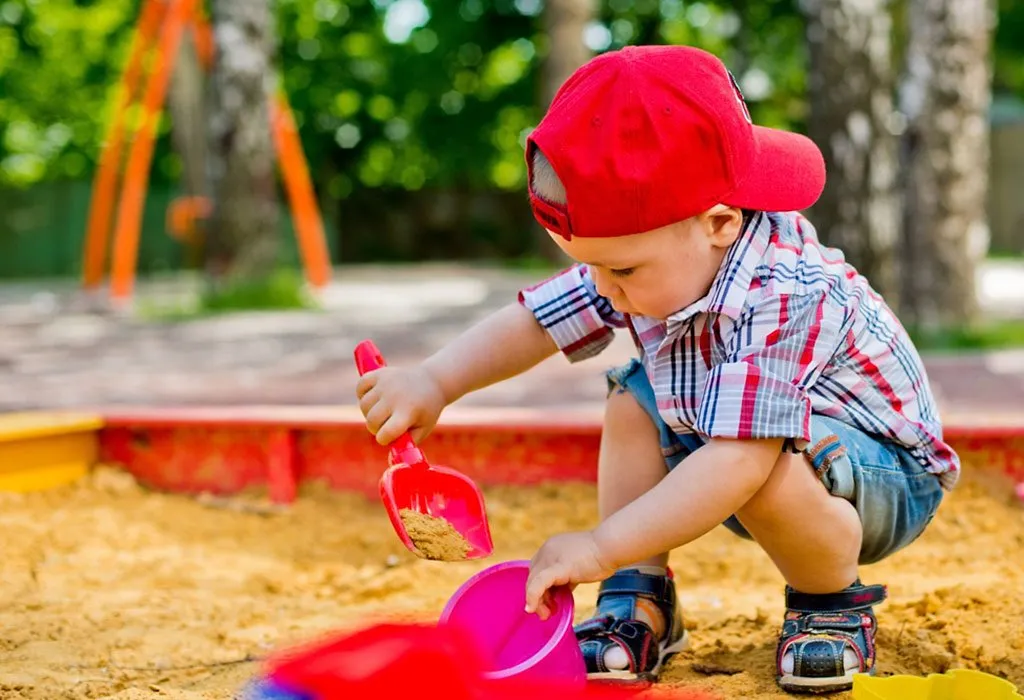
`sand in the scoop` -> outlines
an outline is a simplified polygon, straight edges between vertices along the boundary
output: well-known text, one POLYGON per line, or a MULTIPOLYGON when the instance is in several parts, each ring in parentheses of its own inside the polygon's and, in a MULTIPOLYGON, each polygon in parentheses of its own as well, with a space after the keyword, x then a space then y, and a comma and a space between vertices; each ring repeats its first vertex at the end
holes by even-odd
POLYGON ((472 547, 468 542, 447 520, 409 509, 401 509, 399 513, 407 532, 417 549, 428 559, 447 561, 464 560, 472 547))

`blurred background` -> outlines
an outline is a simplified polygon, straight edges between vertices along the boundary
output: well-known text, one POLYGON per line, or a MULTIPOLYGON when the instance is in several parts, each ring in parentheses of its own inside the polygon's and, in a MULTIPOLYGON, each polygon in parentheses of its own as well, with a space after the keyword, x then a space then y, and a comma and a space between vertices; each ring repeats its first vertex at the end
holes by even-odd
MULTIPOLYGON (((525 197, 524 141, 563 79, 592 55, 628 44, 691 44, 717 53, 737 76, 756 123, 806 132, 824 151, 831 175, 825 194, 809 214, 825 242, 839 247, 888 301, 923 349, 944 410, 980 412, 1015 408, 1024 383, 1024 276, 1024 2, 1012 0, 173 0, 0 0, 0 408, 177 403, 352 403, 351 347, 372 335, 393 361, 411 361, 432 351, 458 330, 564 263, 532 219, 525 197)), ((533 376, 467 399, 483 405, 589 406, 603 398, 602 366, 570 367, 562 361, 544 364, 533 376)), ((630 354, 628 338, 614 346, 604 365, 630 354)))

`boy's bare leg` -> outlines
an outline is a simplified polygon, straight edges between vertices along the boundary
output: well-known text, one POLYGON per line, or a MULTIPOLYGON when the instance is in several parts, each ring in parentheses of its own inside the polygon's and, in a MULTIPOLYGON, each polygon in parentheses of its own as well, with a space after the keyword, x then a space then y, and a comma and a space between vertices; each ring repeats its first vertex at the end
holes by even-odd
MULTIPOLYGON (((843 589, 856 579, 862 532, 859 516, 851 503, 828 493, 803 454, 782 453, 767 481, 737 513, 738 519, 772 559, 791 587, 806 593, 828 593, 843 589)), ((658 429, 629 392, 613 392, 608 399, 598 467, 600 518, 604 520, 656 486, 668 474, 660 448, 658 429)), ((639 562, 634 565, 665 567, 669 556, 665 553, 639 562)))
POLYGON ((766 482, 737 514, 738 519, 772 559, 790 586, 805 593, 828 593, 838 591, 850 585, 857 577, 862 528, 858 514, 850 501, 830 495, 803 454, 783 453, 766 482))
MULTIPOLYGON (((852 503, 828 493, 803 454, 783 453, 765 484, 737 514, 738 519, 772 559, 790 586, 805 593, 832 593, 847 587, 856 580, 863 527, 852 503)), ((856 669, 860 663, 854 651, 848 647, 844 652, 845 669, 856 669)), ((794 666, 793 652, 789 651, 781 661, 782 673, 792 673, 794 666)))
MULTIPOLYGON (((598 468, 598 497, 600 520, 604 520, 656 486, 668 473, 661 451, 659 433, 650 417, 628 391, 613 391, 606 402, 606 411, 601 440, 598 468)), ((634 562, 635 566, 667 567, 668 552, 639 562, 634 562)))
MULTIPOLYGON (((661 450, 659 433, 650 417, 628 391, 613 391, 607 401, 598 465, 598 492, 599 514, 602 521, 654 487, 666 476, 667 470, 661 450)), ((658 607, 645 600, 637 600, 637 618, 649 625, 658 639, 665 634, 666 622, 658 607)), ((629 667, 629 660, 624 650, 613 644, 605 653, 604 662, 608 669, 625 669, 629 667)), ((662 570, 667 566, 668 552, 635 563, 626 568, 657 567, 662 570)))

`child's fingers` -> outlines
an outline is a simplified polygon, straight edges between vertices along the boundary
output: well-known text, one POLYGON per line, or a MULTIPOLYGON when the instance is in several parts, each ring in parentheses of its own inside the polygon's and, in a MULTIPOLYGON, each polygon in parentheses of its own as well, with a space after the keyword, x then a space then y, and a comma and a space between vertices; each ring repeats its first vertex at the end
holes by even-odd
POLYGON ((382 445, 387 445, 394 441, 403 433, 411 427, 413 421, 407 412, 399 410, 391 413, 389 417, 385 420, 376 434, 377 442, 382 445))
POLYGON ((526 602, 526 612, 531 613, 535 612, 539 613, 547 590, 553 585, 556 577, 554 571, 549 568, 536 571, 531 571, 527 581, 526 602))
POLYGON ((380 393, 372 389, 363 394, 359 399, 359 407, 365 418, 368 415, 370 411, 380 400, 380 393))
POLYGON ((356 396, 360 399, 377 384, 378 378, 377 369, 360 377, 356 386, 356 396))
POLYGON ((370 432, 378 436, 378 443, 380 440, 380 432, 385 423, 389 420, 392 414, 390 407, 384 401, 378 401, 365 415, 367 426, 370 432))
POLYGON ((417 427, 410 431, 411 436, 415 444, 419 445, 423 439, 427 437, 431 431, 431 428, 425 427, 417 427))
POLYGON ((538 610, 538 615, 541 620, 546 620, 553 614, 554 610, 550 588, 542 597, 538 610))

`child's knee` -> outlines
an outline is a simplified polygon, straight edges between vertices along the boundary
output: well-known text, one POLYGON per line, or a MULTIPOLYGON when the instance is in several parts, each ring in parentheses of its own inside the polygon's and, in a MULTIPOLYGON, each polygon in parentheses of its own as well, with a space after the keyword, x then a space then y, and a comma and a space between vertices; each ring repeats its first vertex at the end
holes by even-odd
POLYGON ((639 420, 653 424, 650 417, 630 391, 622 389, 617 391, 612 391, 607 398, 605 416, 606 423, 639 420))
POLYGON ((826 499, 834 499, 821 482, 804 453, 783 452, 779 456, 766 481, 737 513, 744 525, 752 522, 769 523, 781 519, 790 519, 803 510, 815 508, 815 502, 820 503, 826 499))
POLYGON ((628 391, 617 391, 610 394, 606 402, 604 425, 604 433, 613 437, 618 436, 628 436, 632 439, 641 439, 645 442, 651 441, 655 444, 659 443, 659 431, 651 417, 644 409, 633 394, 628 391))
POLYGON ((783 452, 776 461, 769 474, 768 478, 747 502, 739 509, 738 514, 745 519, 755 519, 762 520, 770 517, 784 507, 783 499, 786 495, 785 491, 789 486, 792 477, 787 478, 787 470, 794 468, 796 464, 787 464, 787 460, 798 456, 783 452))

